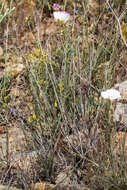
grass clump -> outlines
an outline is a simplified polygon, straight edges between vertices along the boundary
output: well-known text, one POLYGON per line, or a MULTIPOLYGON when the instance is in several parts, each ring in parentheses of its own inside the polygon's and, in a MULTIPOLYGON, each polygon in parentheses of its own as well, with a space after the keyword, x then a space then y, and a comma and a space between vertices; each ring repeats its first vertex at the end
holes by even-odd
POLYGON ((75 168, 78 168, 77 164, 82 166, 82 170, 87 164, 92 168, 97 168, 99 171, 100 165, 98 158, 99 154, 97 145, 100 134, 103 130, 103 137, 106 143, 109 143, 109 136, 111 131, 108 132, 112 125, 109 120, 108 113, 110 109, 110 106, 102 105, 101 100, 99 97, 102 87, 110 85, 112 65, 108 65, 108 73, 106 63, 103 67, 102 62, 107 62, 110 58, 105 56, 108 52, 98 44, 96 50, 94 47, 94 41, 91 40, 87 45, 89 47, 85 52, 84 47, 84 42, 82 38, 83 31, 81 32, 76 39, 71 32, 72 30, 72 25, 66 26, 63 25, 61 38, 59 37, 61 43, 59 47, 53 48, 56 50, 51 53, 50 49, 43 50, 42 47, 36 51, 35 55, 30 55, 28 59, 29 76, 28 79, 31 91, 33 95, 35 104, 35 111, 36 119, 31 119, 30 129, 33 139, 32 143, 35 149, 40 151, 39 162, 45 170, 43 177, 47 180, 53 180, 55 183, 55 172, 59 171, 61 163, 59 163, 59 154, 64 154, 65 165, 70 165, 75 168), (45 157, 42 157, 42 150, 44 153, 45 157), (101 77, 100 72, 104 73, 101 77), (103 121, 100 120, 103 116, 103 121), (56 156, 58 160, 56 162, 56 156))

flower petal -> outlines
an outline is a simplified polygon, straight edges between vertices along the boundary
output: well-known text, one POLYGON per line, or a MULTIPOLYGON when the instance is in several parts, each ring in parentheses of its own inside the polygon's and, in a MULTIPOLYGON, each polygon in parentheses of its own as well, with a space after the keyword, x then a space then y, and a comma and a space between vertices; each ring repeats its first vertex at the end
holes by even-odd
POLYGON ((65 24, 70 18, 70 14, 64 11, 56 11, 54 12, 53 13, 54 18, 56 21, 60 20, 58 21, 63 21, 65 24))
POLYGON ((108 89, 108 90, 101 92, 101 96, 105 99, 115 100, 116 99, 121 98, 120 92, 118 90, 112 89, 108 89))

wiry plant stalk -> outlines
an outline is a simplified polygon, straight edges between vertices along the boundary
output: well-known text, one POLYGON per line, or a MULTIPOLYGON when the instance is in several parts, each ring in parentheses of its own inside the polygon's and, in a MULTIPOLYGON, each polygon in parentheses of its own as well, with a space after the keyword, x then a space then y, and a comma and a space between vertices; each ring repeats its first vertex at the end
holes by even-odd
POLYGON ((120 35, 126 47, 127 47, 127 43, 126 40, 125 40, 123 35, 122 32, 120 20, 120 16, 119 18, 111 6, 109 2, 109 0, 106 0, 106 3, 113 14, 114 15, 119 27, 120 35))

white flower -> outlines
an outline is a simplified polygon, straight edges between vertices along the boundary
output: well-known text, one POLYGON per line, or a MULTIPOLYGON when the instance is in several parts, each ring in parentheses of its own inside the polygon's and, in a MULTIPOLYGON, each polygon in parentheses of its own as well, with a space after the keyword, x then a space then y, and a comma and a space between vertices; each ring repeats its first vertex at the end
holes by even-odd
POLYGON ((53 13, 54 19, 57 21, 61 21, 65 23, 70 19, 70 14, 64 11, 56 11, 54 12, 53 13))
POLYGON ((120 92, 118 90, 112 89, 108 89, 108 90, 101 92, 101 96, 105 99, 115 100, 116 99, 121 98, 120 92))

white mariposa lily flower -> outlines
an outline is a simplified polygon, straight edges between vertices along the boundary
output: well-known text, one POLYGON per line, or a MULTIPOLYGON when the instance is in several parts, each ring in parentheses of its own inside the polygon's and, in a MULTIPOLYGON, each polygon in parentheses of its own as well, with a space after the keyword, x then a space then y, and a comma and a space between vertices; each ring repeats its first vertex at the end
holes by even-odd
POLYGON ((117 90, 113 89, 109 89, 105 91, 103 91, 101 92, 101 96, 105 99, 115 100, 116 99, 121 98, 120 92, 117 90))
POLYGON ((63 21, 61 22, 66 23, 70 18, 70 14, 68 12, 62 11, 56 11, 54 12, 53 13, 54 19, 57 21, 63 21))

